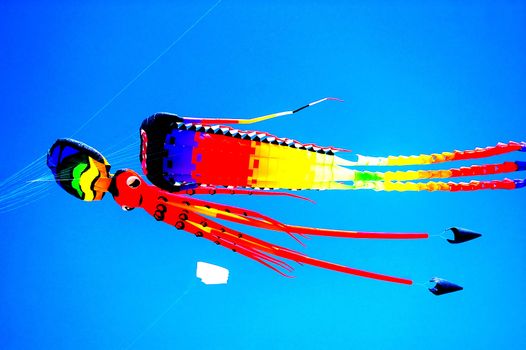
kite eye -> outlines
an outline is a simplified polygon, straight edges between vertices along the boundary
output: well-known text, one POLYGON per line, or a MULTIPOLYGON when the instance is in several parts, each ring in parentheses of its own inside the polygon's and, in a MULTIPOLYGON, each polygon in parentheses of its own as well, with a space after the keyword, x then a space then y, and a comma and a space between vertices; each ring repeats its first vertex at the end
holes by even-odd
POLYGON ((130 176, 126 181, 127 185, 131 188, 137 188, 141 184, 141 180, 136 176, 130 176))
POLYGON ((136 208, 125 206, 127 205, 123 205, 121 208, 125 211, 130 211, 136 208))

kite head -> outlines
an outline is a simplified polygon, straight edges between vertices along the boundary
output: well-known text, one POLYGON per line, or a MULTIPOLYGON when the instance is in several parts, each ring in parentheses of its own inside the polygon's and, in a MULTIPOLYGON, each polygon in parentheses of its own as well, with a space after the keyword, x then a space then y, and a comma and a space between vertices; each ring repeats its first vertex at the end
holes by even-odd
POLYGON ((51 147, 48 152, 47 159, 47 164, 51 171, 57 183, 67 192, 79 199, 87 201, 101 200, 109 188, 111 182, 110 165, 100 152, 85 144, 72 139, 58 139, 51 147))
POLYGON ((122 209, 128 211, 140 206, 141 206, 143 199, 144 188, 148 186, 140 176, 134 170, 124 169, 116 172, 112 180, 109 190, 112 194, 116 202, 120 205, 122 209))

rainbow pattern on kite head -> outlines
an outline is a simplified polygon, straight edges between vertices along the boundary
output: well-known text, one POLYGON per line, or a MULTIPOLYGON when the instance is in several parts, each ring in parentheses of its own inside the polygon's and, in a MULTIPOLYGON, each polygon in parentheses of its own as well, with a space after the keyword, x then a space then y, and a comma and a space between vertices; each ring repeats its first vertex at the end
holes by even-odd
POLYGON ((111 182, 110 165, 100 152, 85 144, 75 140, 66 138, 64 139, 58 139, 51 147, 48 152, 47 159, 47 165, 51 170, 57 183, 67 192, 77 198, 86 201, 90 201, 101 200, 108 189, 111 182))

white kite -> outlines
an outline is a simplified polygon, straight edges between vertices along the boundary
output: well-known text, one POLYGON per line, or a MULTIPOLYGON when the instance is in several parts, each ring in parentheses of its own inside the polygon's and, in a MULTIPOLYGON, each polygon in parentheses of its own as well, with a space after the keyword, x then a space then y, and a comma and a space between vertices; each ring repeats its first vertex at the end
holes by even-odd
POLYGON ((200 278, 203 283, 208 285, 213 284, 227 284, 228 279, 229 275, 229 270, 225 268, 215 265, 204 262, 197 262, 196 277, 200 278))

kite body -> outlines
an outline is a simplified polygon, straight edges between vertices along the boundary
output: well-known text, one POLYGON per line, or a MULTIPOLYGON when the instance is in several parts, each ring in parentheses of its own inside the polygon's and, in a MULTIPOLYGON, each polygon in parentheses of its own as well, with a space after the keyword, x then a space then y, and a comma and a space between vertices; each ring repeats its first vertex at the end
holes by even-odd
POLYGON ((193 123, 185 123, 184 119, 172 114, 158 113, 147 119, 141 124, 141 162, 143 171, 155 185, 167 190, 176 191, 180 185, 204 184, 222 186, 279 189, 343 189, 350 187, 340 182, 352 179, 353 172, 339 165, 346 162, 335 155, 337 149, 330 147, 323 148, 310 144, 306 145, 294 140, 279 138, 268 133, 240 130, 225 126, 211 126, 193 123))
POLYGON ((344 149, 305 144, 295 140, 279 137, 263 132, 237 129, 213 123, 224 121, 232 123, 244 120, 201 119, 184 117, 166 113, 158 113, 144 120, 140 128, 141 140, 140 162, 144 173, 153 184, 162 189, 173 192, 195 188, 202 185, 216 187, 263 189, 318 190, 332 189, 345 190, 371 189, 378 191, 468 191, 488 189, 516 189, 524 187, 526 183, 525 179, 478 180, 478 176, 512 173, 526 169, 526 161, 512 161, 430 170, 381 171, 357 170, 356 167, 407 166, 434 164, 491 157, 513 152, 526 152, 526 142, 499 143, 495 146, 470 150, 403 156, 376 157, 357 155, 356 160, 351 161, 339 156, 337 152, 349 152, 344 149), (468 182, 442 181, 456 178, 468 178, 468 182))
MULTIPOLYGON (((426 233, 398 233, 333 230, 284 224, 272 218, 250 210, 197 199, 191 195, 207 193, 200 191, 203 187, 179 193, 172 193, 148 184, 135 172, 127 169, 119 170, 114 174, 109 173, 110 165, 98 151, 80 142, 69 139, 59 139, 52 146, 48 152, 47 162, 56 180, 64 190, 75 197, 84 201, 101 200, 105 192, 110 192, 116 202, 123 210, 130 211, 136 208, 142 208, 158 221, 164 222, 180 230, 184 230, 198 237, 202 237, 258 262, 285 276, 293 271, 293 267, 284 260, 288 260, 363 277, 409 285, 413 284, 413 280, 357 269, 310 257, 300 252, 267 242, 229 227, 216 221, 217 219, 262 229, 285 232, 301 243, 300 238, 310 236, 320 236, 363 239, 425 239, 430 236, 426 233)), ((247 191, 239 190, 235 193, 244 194, 289 195, 281 192, 247 191)), ((471 239, 463 236, 464 229, 456 229, 455 240, 459 237, 458 241, 471 239)), ((217 193, 228 193, 229 190, 217 189, 217 193)), ((455 284, 450 284, 443 288, 443 293, 447 293, 449 286, 455 284)))
MULTIPOLYGON (((342 190, 372 189, 378 191, 467 191, 487 189, 513 189, 525 187, 525 179, 472 180, 468 182, 438 181, 434 179, 483 176, 510 173, 526 169, 526 162, 510 161, 498 164, 485 164, 438 170, 374 171, 356 170, 355 166, 392 166, 421 165, 484 158, 514 152, 526 152, 526 143, 511 142, 474 150, 445 152, 425 155, 376 157, 358 155, 354 162, 336 155, 344 149, 306 144, 262 132, 237 130, 223 124, 247 124, 290 114, 332 98, 324 98, 292 111, 281 112, 251 119, 208 119, 185 117, 159 112, 144 121, 140 129, 141 140, 140 157, 142 170, 154 186, 148 184, 134 171, 126 169, 110 174, 110 165, 100 153, 83 143, 69 139, 58 139, 48 152, 48 164, 58 184, 70 194, 84 201, 100 200, 109 191, 123 210, 142 208, 157 220, 211 241, 256 261, 286 276, 293 270, 288 260, 350 274, 385 281, 410 285, 412 280, 357 269, 310 257, 300 252, 267 242, 231 228, 215 219, 267 230, 284 232, 301 243, 300 238, 308 236, 320 236, 367 239, 427 239, 428 233, 396 233, 337 230, 288 225, 262 214, 242 208, 196 199, 193 195, 216 194, 284 195, 303 198, 288 192, 269 191, 274 189, 313 190, 337 189, 342 190)), ((459 286, 440 278, 434 278, 430 280, 437 285, 429 290, 436 295, 462 290, 459 286)), ((451 228, 455 238, 446 240, 450 243, 462 243, 476 238, 481 235, 468 229, 451 228)))

